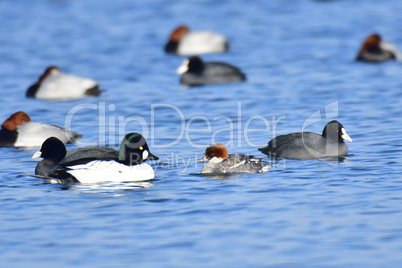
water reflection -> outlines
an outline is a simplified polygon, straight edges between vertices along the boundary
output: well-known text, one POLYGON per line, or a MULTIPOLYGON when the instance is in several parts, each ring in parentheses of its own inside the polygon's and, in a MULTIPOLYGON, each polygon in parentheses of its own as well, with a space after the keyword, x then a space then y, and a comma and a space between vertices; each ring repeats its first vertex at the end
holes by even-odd
POLYGON ((217 173, 213 174, 199 173, 192 173, 189 175, 199 176, 204 177, 208 179, 228 179, 239 178, 243 177, 246 173, 217 173))
MULTIPOLYGON (((81 192, 92 193, 111 193, 115 192, 119 190, 129 190, 149 188, 153 186, 153 184, 148 182, 124 182, 120 183, 110 182, 103 182, 105 183, 87 184, 78 184, 80 183, 72 184, 73 183, 67 184, 59 184, 58 187, 59 190, 77 190, 81 192)), ((55 184, 45 180, 44 184, 55 184)))

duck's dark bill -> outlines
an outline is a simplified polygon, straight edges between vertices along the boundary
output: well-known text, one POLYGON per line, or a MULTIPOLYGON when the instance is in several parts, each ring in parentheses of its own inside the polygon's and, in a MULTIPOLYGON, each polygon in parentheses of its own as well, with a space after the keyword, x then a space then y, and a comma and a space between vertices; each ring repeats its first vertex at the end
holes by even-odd
POLYGON ((159 157, 156 156, 149 152, 149 154, 147 158, 147 159, 152 160, 159 160, 159 157))

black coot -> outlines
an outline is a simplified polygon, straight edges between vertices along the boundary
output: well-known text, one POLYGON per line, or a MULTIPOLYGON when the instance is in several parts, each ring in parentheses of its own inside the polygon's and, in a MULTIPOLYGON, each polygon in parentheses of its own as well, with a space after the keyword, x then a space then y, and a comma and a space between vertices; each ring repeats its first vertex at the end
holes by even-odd
POLYGON ((352 139, 347 134, 342 124, 335 120, 333 120, 325 125, 322 135, 311 132, 301 132, 278 136, 269 141, 268 145, 263 148, 259 148, 260 151, 272 158, 279 159, 315 159, 325 157, 346 155, 348 153, 348 149, 344 140, 352 142, 352 139))
POLYGON ((204 62, 197 56, 192 56, 184 61, 182 65, 177 69, 178 74, 182 74, 180 81, 183 84, 189 86, 196 86, 200 85, 220 83, 239 82, 246 80, 246 76, 236 67, 225 63, 219 62, 204 62))

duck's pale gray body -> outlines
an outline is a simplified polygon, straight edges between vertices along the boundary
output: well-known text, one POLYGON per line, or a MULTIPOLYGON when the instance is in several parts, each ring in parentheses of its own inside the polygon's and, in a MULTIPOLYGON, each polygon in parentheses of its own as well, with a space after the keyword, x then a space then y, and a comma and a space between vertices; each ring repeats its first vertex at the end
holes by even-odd
POLYGON ((267 172, 270 164, 263 162, 261 158, 255 158, 254 156, 237 154, 231 154, 228 158, 218 163, 211 161, 205 164, 202 168, 201 172, 204 173, 260 173, 267 172))

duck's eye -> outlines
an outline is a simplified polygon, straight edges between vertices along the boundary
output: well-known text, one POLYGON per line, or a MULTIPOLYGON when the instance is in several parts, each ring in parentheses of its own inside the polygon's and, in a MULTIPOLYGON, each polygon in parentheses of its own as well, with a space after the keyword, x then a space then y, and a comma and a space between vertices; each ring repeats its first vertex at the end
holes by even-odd
POLYGON ((143 147, 141 146, 138 148, 141 150, 143 150, 143 147))

